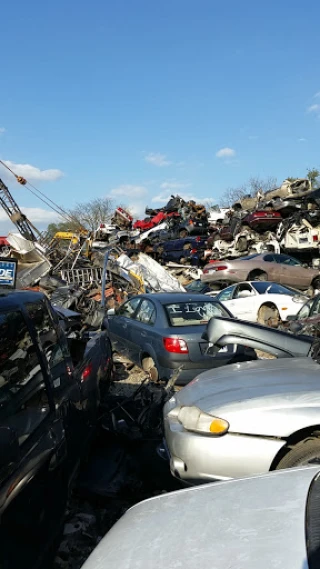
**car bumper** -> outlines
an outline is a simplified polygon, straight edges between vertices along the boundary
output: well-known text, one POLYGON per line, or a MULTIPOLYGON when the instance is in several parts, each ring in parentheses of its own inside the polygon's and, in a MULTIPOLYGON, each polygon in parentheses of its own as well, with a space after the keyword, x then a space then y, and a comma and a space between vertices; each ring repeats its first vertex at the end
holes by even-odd
POLYGON ((252 349, 244 349, 240 347, 236 352, 226 352, 219 358, 219 353, 213 357, 203 356, 200 360, 192 361, 183 354, 179 359, 172 360, 166 357, 159 355, 157 361, 160 378, 168 380, 177 369, 182 366, 182 369, 176 384, 181 386, 185 385, 191 381, 197 376, 211 369, 213 370, 229 364, 256 359, 256 355, 252 349))
POLYGON ((177 478, 188 484, 197 484, 211 481, 245 477, 268 472, 276 455, 284 445, 285 441, 260 437, 229 433, 223 436, 215 437, 201 435, 186 431, 176 419, 172 419, 165 411, 164 420, 165 438, 169 456, 171 473, 177 478))

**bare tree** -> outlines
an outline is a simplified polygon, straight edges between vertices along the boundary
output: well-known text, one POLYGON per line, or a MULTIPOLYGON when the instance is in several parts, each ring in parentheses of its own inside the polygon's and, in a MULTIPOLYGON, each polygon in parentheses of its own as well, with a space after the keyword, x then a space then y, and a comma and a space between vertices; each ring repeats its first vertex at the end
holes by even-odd
POLYGON ((225 190, 220 199, 219 205, 222 207, 231 207, 233 203, 242 199, 245 197, 253 197, 257 194, 259 190, 263 192, 268 191, 277 187, 277 179, 274 177, 269 177, 264 179, 257 177, 251 177, 245 185, 234 188, 229 188, 225 190))
POLYGON ((99 224, 108 222, 111 218, 114 210, 114 206, 113 201, 109 198, 96 198, 88 202, 77 204, 75 208, 69 212, 72 219, 77 220, 81 226, 92 231, 96 230, 99 224))
POLYGON ((319 186, 319 182, 320 172, 318 169, 314 168, 307 170, 307 178, 310 180, 312 188, 315 188, 319 186))
POLYGON ((224 208, 230 208, 234 202, 235 202, 241 199, 247 195, 248 195, 248 192, 244 186, 241 186, 237 188, 227 188, 221 197, 219 203, 220 206, 224 208))
POLYGON ((251 177, 248 182, 248 186, 249 192, 251 196, 255 196, 256 195, 258 191, 266 192, 277 188, 277 179, 274 177, 270 176, 265 179, 263 179, 259 177, 251 177))

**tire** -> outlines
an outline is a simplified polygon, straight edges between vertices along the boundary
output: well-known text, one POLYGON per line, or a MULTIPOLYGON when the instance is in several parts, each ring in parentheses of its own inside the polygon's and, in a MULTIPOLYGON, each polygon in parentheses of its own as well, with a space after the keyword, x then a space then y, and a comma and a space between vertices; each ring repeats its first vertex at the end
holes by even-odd
POLYGON ((179 231, 179 237, 182 238, 186 238, 188 235, 188 233, 186 229, 183 229, 179 231))
POLYGON ((300 466, 307 466, 311 460, 316 458, 320 459, 320 438, 316 437, 309 437, 293 446, 287 453, 278 463, 275 468, 276 470, 295 467, 300 466))
POLYGON ((149 356, 143 358, 142 363, 142 369, 148 373, 149 373, 150 377, 150 378, 153 382, 157 382, 159 379, 159 373, 155 363, 153 359, 149 356))
POLYGON ((314 279, 312 283, 313 293, 314 295, 318 289, 319 291, 320 289, 320 277, 318 277, 314 279))
POLYGON ((253 272, 249 274, 247 280, 266 281, 268 280, 268 276, 267 273, 263 272, 253 272))
POLYGON ((257 320, 259 324, 261 324, 265 326, 278 327, 280 322, 281 321, 280 316, 278 309, 274 306, 262 305, 259 310, 258 312, 258 316, 257 320))

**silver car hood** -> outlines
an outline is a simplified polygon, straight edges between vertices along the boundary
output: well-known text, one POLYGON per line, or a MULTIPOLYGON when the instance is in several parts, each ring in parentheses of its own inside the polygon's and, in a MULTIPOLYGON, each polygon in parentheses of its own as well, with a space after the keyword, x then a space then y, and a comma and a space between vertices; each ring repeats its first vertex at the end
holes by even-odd
POLYGON ((285 437, 293 432, 311 425, 318 425, 320 421, 320 366, 310 358, 283 358, 285 359, 262 360, 229 365, 202 373, 172 398, 166 405, 164 409, 165 414, 175 407, 183 405, 188 406, 193 405, 208 413, 221 417, 229 421, 231 432, 248 433, 269 436, 285 437))
POLYGON ((205 485, 171 493, 147 500, 131 508, 113 527, 101 541, 84 565, 83 569, 230 569, 307 569, 305 534, 305 522, 306 502, 310 484, 319 471, 319 467, 310 467, 303 469, 292 469, 252 478, 205 485))

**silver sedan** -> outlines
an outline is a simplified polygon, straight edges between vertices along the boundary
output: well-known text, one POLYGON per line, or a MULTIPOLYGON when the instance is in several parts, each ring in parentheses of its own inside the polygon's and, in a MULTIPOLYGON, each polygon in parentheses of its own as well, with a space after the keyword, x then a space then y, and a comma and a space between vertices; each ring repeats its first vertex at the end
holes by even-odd
POLYGON ((165 438, 170 457, 171 472, 180 479, 191 484, 212 480, 222 480, 247 476, 272 470, 308 464, 310 460, 320 456, 319 426, 320 422, 320 368, 318 363, 310 358, 287 358, 235 364, 216 370, 203 373, 168 401, 164 408, 165 438))
POLYGON ((84 565, 82 569, 231 569, 308 569, 319 569, 319 466, 309 468, 289 470, 270 474, 266 476, 220 483, 210 484, 157 496, 136 505, 127 511, 100 542, 84 565))

